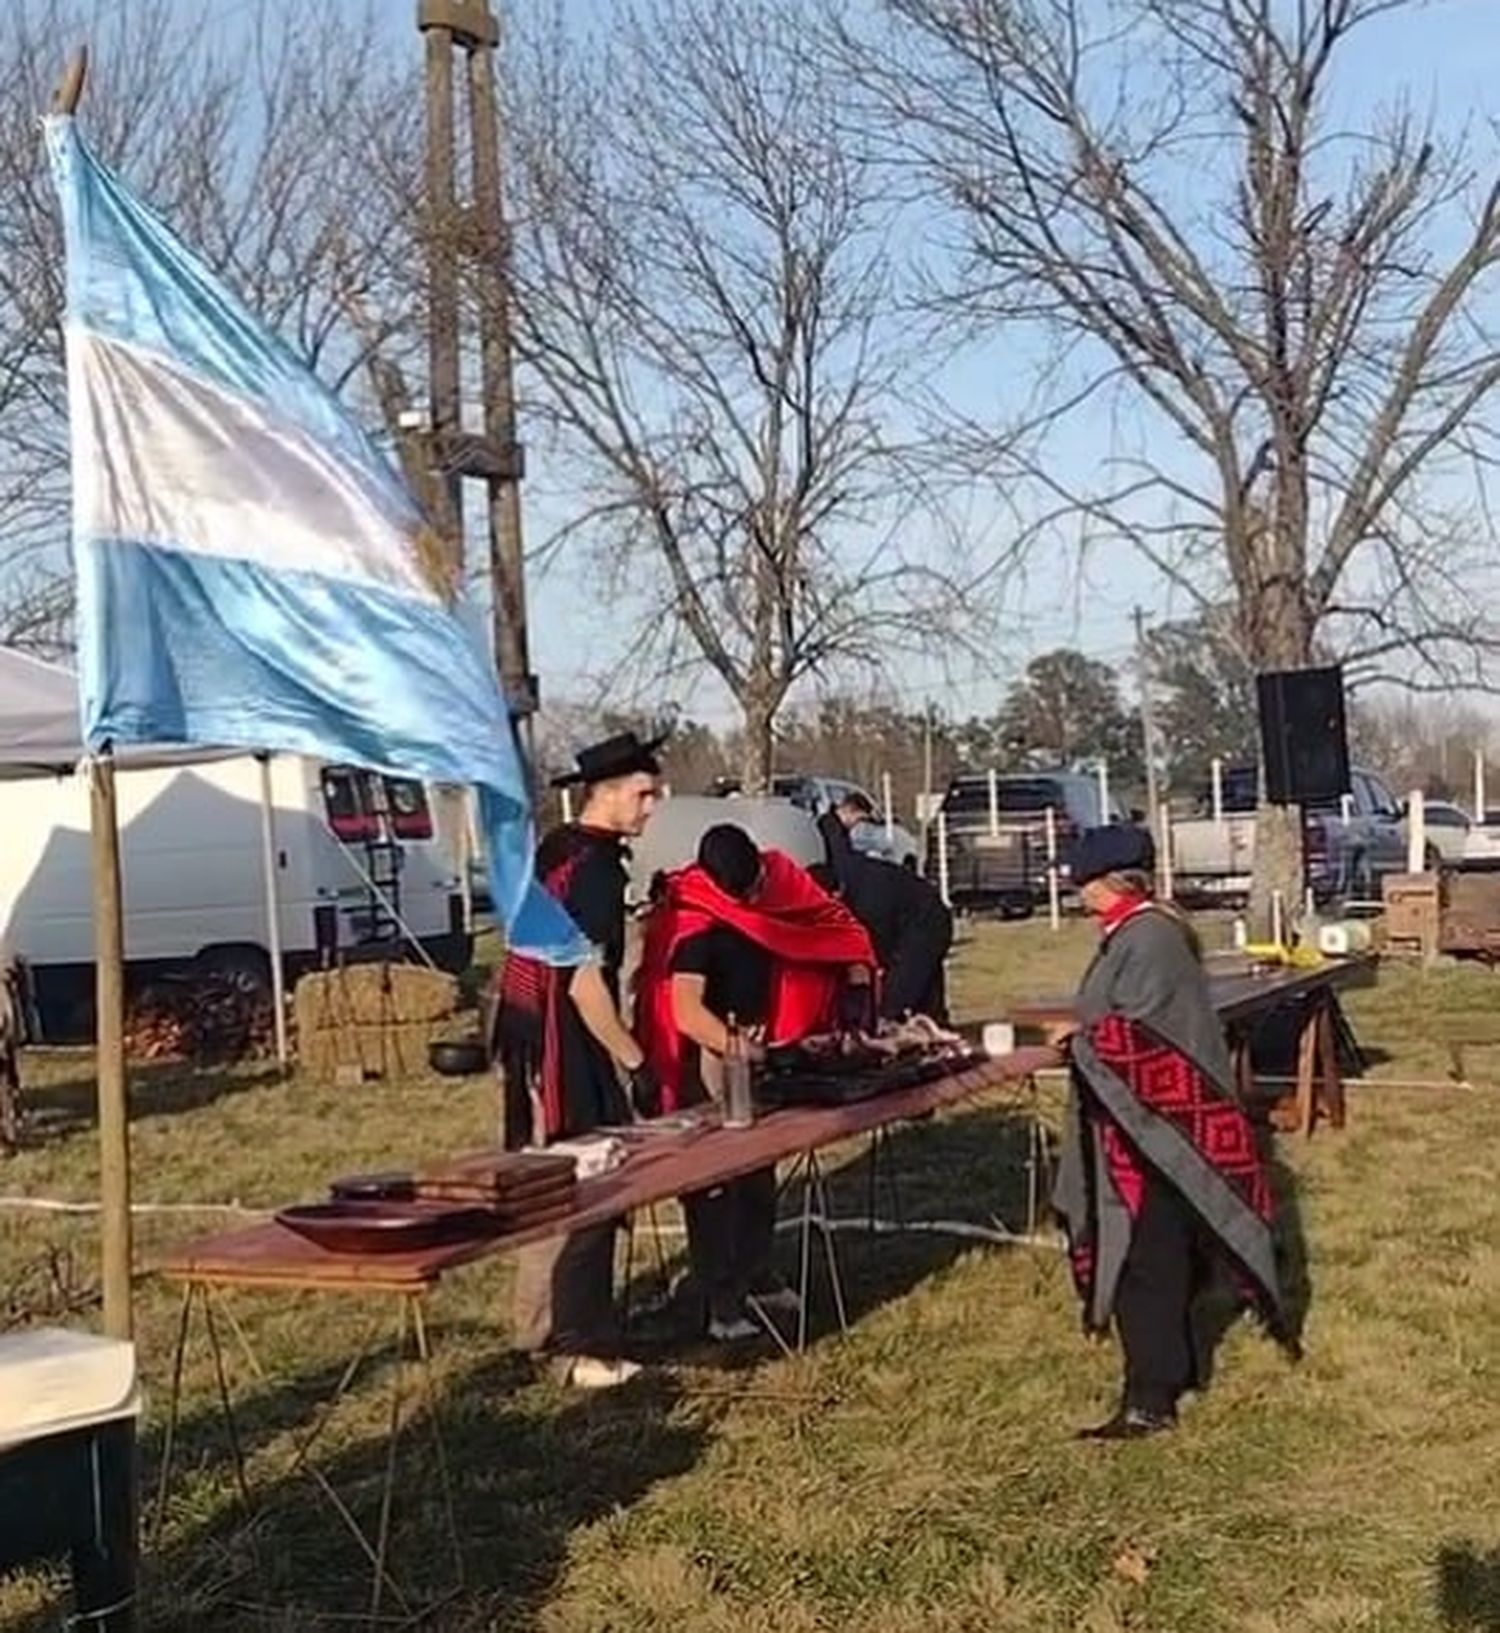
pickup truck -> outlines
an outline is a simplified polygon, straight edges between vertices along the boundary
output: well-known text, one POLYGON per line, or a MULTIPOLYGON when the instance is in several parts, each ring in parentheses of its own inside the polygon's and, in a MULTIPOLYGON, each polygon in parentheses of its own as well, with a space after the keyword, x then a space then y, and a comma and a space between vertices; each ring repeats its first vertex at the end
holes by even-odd
MULTIPOLYGON (((1304 816, 1308 882, 1319 902, 1340 898, 1367 900, 1377 897, 1383 876, 1406 868, 1407 847, 1401 807, 1382 778, 1371 772, 1356 768, 1351 775, 1351 793, 1346 800, 1305 807, 1304 816)), ((1239 900, 1248 895, 1253 867, 1258 779, 1254 766, 1226 769, 1222 782, 1221 818, 1214 819, 1211 789, 1199 789, 1194 815, 1173 821, 1171 845, 1176 893, 1187 899, 1239 900)))
POLYGON ((1048 893, 1047 813, 1051 811, 1061 886, 1068 888, 1067 856, 1079 831, 1105 823, 1125 823, 1131 817, 1113 798, 1108 809, 1101 811, 1101 792, 1095 776, 1064 770, 1001 774, 994 779, 994 805, 989 774, 959 774, 952 779, 940 805, 941 820, 928 825, 925 877, 946 886, 951 905, 970 912, 995 910, 1007 918, 1026 917, 1048 893))

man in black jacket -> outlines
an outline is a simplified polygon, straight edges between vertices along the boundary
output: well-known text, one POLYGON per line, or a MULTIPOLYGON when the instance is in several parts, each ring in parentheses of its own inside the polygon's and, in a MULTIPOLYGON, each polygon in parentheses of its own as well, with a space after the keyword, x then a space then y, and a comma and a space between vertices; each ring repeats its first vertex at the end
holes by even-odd
POLYGON ((827 851, 829 870, 838 893, 871 934, 882 967, 880 1015, 893 1020, 915 1012, 941 1022, 947 1020, 945 961, 953 940, 953 917, 935 887, 905 867, 856 851, 851 836, 854 829, 873 818, 873 810, 864 796, 852 792, 818 821, 827 851))

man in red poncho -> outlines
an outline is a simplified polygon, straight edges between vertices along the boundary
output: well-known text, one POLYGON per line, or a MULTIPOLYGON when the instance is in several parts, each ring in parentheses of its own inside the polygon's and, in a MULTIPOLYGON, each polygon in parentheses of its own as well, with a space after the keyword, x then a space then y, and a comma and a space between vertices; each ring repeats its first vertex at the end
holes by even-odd
MULTIPOLYGON (((703 835, 696 863, 667 877, 649 918, 637 988, 636 1029, 666 1112, 716 1097, 731 1019, 763 1043, 786 1043, 829 1030, 841 1021, 872 1020, 869 983, 875 956, 868 935, 851 913, 782 852, 761 853, 743 829, 722 823, 703 835)), ((795 1295, 775 1282, 771 1268, 776 1201, 774 1166, 683 1199, 693 1276, 710 1337, 725 1343, 755 1335, 746 1311, 751 1295, 764 1305, 795 1309, 795 1295)))

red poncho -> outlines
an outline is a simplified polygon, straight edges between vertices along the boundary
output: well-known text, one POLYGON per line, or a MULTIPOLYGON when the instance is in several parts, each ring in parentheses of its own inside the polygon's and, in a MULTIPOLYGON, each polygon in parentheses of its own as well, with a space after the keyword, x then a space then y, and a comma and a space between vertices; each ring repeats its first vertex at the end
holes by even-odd
POLYGON ((668 877, 664 895, 649 916, 637 982, 636 1033, 661 1090, 663 1111, 676 1110, 682 1101, 683 1040, 677 1028, 672 1001, 672 962, 681 941, 721 924, 729 926, 768 952, 773 962, 766 1032, 769 1043, 791 1042, 828 1029, 836 1023, 838 994, 849 966, 875 967, 874 950, 866 930, 845 906, 820 888, 805 870, 780 851, 765 852, 763 885, 754 902, 743 902, 725 893, 699 865, 689 866, 668 877))

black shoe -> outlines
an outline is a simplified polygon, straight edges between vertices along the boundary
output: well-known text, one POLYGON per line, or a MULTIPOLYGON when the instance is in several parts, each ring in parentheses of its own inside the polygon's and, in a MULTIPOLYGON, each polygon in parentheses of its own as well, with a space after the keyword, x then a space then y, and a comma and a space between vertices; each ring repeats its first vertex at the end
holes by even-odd
POLYGON ((1115 1441, 1144 1438, 1176 1428, 1177 1420, 1175 1412, 1160 1414, 1133 1407, 1124 1407, 1105 1423, 1080 1431, 1076 1438, 1083 1440, 1115 1441))

